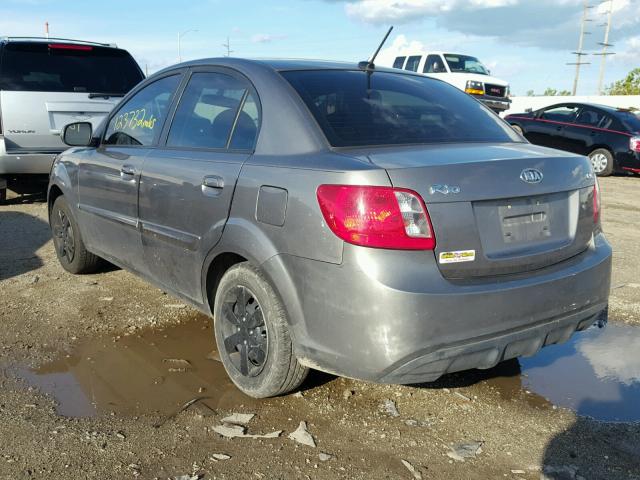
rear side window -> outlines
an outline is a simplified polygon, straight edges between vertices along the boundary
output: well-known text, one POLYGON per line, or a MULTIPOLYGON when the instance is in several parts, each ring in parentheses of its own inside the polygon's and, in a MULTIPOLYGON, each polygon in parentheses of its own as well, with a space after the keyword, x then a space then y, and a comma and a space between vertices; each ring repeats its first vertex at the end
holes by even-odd
POLYGON ((399 56, 401 57, 396 57, 396 58, 393 64, 393 68, 402 69, 403 66, 406 59, 406 56, 399 56))
POLYGON ((238 138, 234 138, 236 145, 231 148, 252 148, 257 131, 257 110, 253 96, 247 103, 248 86, 243 82, 231 76, 219 73, 207 72, 201 72, 193 74, 184 92, 172 123, 167 142, 167 146, 199 148, 222 149, 227 147, 232 129, 235 125, 238 138), (249 107, 253 102, 254 108, 249 107), (244 101, 244 106, 239 110, 244 101))
POLYGON ((332 145, 338 147, 374 145, 422 144, 452 142, 514 142, 521 141, 515 132, 483 105, 449 84, 423 76, 398 73, 375 72, 370 75, 362 71, 323 70, 319 71, 290 71, 281 73, 299 94, 308 107, 332 145))
POLYGON ((407 61, 407 63, 405 67, 405 70, 414 71, 412 72, 417 72, 419 65, 422 56, 410 56, 407 61))
POLYGON ((0 89, 14 91, 80 92, 122 94, 126 93, 143 79, 143 75, 133 58, 124 50, 112 48, 77 44, 42 43, 30 42, 8 42, 3 48, 1 61, 0 89))
POLYGON ((181 75, 164 77, 146 86, 139 91, 123 105, 119 108, 115 115, 109 120, 103 143, 107 145, 148 146, 153 145, 158 139, 168 112, 172 99, 181 79, 181 75))

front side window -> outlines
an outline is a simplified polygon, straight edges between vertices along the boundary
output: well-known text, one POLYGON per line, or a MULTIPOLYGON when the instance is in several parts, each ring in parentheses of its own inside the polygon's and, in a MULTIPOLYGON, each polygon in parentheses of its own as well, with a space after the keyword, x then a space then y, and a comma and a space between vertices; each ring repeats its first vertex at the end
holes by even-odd
POLYGON ((494 115, 489 109, 451 85, 423 76, 398 73, 333 70, 291 71, 281 73, 298 93, 310 110, 330 143, 336 147, 376 145, 426 144, 456 142, 522 142, 521 138, 506 124, 494 115))
MULTIPOLYGON (((239 135, 245 137, 244 140, 238 140, 238 148, 243 148, 249 143, 253 144, 257 130, 257 107, 252 112, 246 101, 249 95, 247 84, 229 75, 211 72, 199 72, 193 74, 183 94, 170 129, 167 145, 177 147, 220 149, 227 148, 232 128, 236 125, 239 135), (240 106, 244 101, 248 114, 244 107, 239 113, 240 106), (255 123, 251 115, 255 115, 255 123)), ((252 95, 248 103, 254 102, 252 95)))
POLYGON ((407 61, 407 63, 405 67, 405 70, 416 72, 417 72, 419 65, 422 56, 410 56, 407 61))
POLYGON ((398 58, 397 56, 393 64, 393 68, 399 69, 403 69, 402 68, 406 59, 406 56, 399 56, 398 58))
POLYGON ((107 127, 103 143, 107 145, 149 146, 154 144, 158 139, 168 112, 172 98, 180 82, 181 75, 172 75, 158 80, 144 87, 124 104, 111 119, 107 127))
POLYGON ((442 59, 440 55, 428 55, 426 59, 425 64, 423 69, 423 73, 446 73, 446 68, 442 59))
POLYGON ((9 42, 4 47, 1 61, 0 90, 23 91, 73 92, 125 94, 143 79, 142 72, 130 54, 124 50, 114 48, 80 44, 66 44, 53 42, 48 43, 40 42, 9 42))
POLYGON ((489 71, 486 68, 477 58, 465 55, 449 54, 443 54, 448 64, 449 68, 452 72, 476 73, 475 74, 489 75, 489 71))
POLYGON ((576 118, 578 107, 574 106, 567 106, 563 106, 553 107, 546 110, 542 113, 541 118, 545 120, 555 121, 568 123, 572 123, 576 118))

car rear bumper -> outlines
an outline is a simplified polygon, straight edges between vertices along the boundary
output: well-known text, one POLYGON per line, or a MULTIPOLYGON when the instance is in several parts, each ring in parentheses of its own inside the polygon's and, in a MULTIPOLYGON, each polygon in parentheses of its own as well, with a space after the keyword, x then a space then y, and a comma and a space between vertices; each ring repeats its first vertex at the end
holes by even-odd
POLYGON ((285 255, 273 257, 263 265, 281 294, 290 316, 298 356, 304 365, 344 376, 386 383, 417 383, 431 381, 446 373, 473 368, 489 368, 501 361, 523 355, 533 355, 543 346, 564 341, 574 332, 590 325, 606 310, 610 287, 611 249, 603 235, 598 235, 586 251, 575 257, 554 266, 526 274, 512 275, 468 282, 455 282, 444 279, 438 269, 432 252, 404 252, 370 249, 345 245, 343 264, 337 265, 285 255))
POLYGON ((32 153, 27 152, 23 153, 6 153, 3 139, 0 135, 0 174, 49 174, 51 169, 52 164, 55 157, 60 152, 32 153))

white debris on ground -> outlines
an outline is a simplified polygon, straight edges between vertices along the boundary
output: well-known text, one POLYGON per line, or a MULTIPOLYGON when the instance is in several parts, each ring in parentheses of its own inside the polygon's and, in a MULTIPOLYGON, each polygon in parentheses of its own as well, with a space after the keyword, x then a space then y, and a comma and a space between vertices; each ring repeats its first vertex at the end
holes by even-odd
POLYGON ((301 421, 297 429, 293 432, 288 435, 288 438, 297 442, 304 445, 314 448, 316 447, 316 443, 312 435, 307 431, 307 425, 305 421, 301 421))
POLYGON ((447 455, 454 460, 463 462, 467 459, 474 458, 482 452, 482 446, 484 442, 478 441, 469 442, 461 443, 453 445, 447 455))
POLYGON ((236 425, 241 425, 246 426, 256 415, 252 413, 248 414, 240 413, 234 413, 231 415, 226 417, 221 420, 223 424, 236 425))
POLYGON ((414 479, 415 480, 422 480, 422 474, 409 462, 403 459, 401 459, 402 464, 407 468, 412 475, 414 479))
POLYGON ((386 399, 383 403, 383 409, 386 413, 392 417, 396 417, 400 416, 400 414, 394 401, 390 399, 386 399))

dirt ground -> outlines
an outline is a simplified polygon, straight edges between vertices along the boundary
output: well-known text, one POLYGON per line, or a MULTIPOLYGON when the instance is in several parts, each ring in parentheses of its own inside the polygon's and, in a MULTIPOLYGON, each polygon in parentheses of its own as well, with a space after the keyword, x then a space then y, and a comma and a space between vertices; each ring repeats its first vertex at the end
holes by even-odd
MULTIPOLYGON (((36 197, 12 198, 0 211, 0 478, 182 478, 439 479, 541 479, 640 479, 640 423, 610 423, 593 420, 557 406, 529 388, 524 362, 512 361, 485 372, 474 371, 450 375, 433 384, 418 386, 382 386, 313 373, 300 393, 261 401, 252 400, 235 391, 216 360, 210 323, 202 315, 125 271, 111 268, 94 275, 74 276, 63 271, 55 257, 47 223, 46 204, 36 197), (256 414, 246 425, 250 435, 282 431, 276 438, 225 438, 215 431, 225 417, 235 412, 256 414), (303 420, 318 445, 314 448, 287 438, 303 420)), ((640 324, 640 257, 638 250, 640 177, 613 177, 602 180, 604 229, 615 251, 609 323, 631 328, 640 324)), ((637 399, 615 394, 599 407, 612 410, 637 399)))

